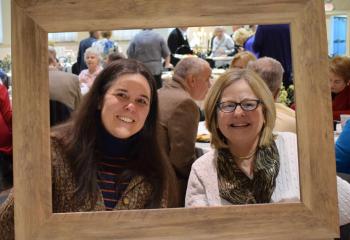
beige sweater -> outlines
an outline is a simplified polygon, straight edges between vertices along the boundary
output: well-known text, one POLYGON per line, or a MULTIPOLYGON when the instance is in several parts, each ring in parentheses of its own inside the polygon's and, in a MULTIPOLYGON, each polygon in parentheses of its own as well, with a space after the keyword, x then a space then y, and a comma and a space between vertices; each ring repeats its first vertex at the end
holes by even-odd
MULTIPOLYGON (((224 205, 228 205, 231 203, 220 197, 218 186, 216 162, 216 151, 212 150, 196 160, 192 167, 188 183, 185 202, 186 207, 219 206, 224 205)), ((300 197, 298 164, 297 147, 297 140, 295 134, 281 131, 275 141, 280 155, 280 168, 279 173, 276 179, 276 188, 272 196, 271 202, 289 201, 287 202, 299 201, 300 197)), ((338 203, 339 207, 340 225, 350 223, 350 184, 337 176, 338 203)))

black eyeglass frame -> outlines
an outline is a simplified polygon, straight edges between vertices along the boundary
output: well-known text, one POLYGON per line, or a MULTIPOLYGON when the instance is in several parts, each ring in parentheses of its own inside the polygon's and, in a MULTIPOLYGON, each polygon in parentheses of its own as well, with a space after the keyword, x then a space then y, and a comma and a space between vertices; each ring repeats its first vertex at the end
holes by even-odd
POLYGON ((217 103, 217 108, 221 111, 225 113, 231 113, 235 111, 238 105, 239 106, 240 106, 242 110, 247 112, 252 111, 258 108, 259 105, 263 103, 263 101, 259 99, 246 99, 240 102, 239 103, 230 101, 222 102, 217 103), (256 102, 256 106, 252 109, 246 109, 246 107, 242 106, 242 103, 249 102, 247 101, 252 101, 256 102), (223 104, 227 104, 228 103, 235 104, 234 108, 230 111, 224 110, 223 108, 223 104))

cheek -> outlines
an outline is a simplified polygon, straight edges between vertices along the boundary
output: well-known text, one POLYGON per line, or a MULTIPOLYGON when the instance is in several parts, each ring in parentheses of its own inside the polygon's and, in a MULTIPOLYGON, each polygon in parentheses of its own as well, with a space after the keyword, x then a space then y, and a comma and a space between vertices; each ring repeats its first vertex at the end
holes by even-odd
POLYGON ((143 125, 146 120, 150 110, 149 108, 146 108, 139 111, 139 118, 141 122, 142 120, 143 125))
POLYGON ((257 127, 259 130, 259 131, 261 130, 263 126, 265 121, 264 119, 264 115, 261 109, 259 112, 258 111, 255 117, 254 115, 254 119, 256 119, 257 127))
POLYGON ((224 129, 227 122, 227 118, 223 113, 219 112, 217 116, 218 127, 221 132, 224 132, 224 129))

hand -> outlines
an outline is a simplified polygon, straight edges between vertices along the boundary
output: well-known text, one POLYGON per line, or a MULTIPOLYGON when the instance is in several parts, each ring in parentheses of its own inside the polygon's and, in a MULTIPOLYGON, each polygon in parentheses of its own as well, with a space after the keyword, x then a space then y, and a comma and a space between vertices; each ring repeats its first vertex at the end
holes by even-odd
POLYGON ((170 63, 168 64, 167 65, 166 63, 165 68, 172 69, 175 67, 170 63))

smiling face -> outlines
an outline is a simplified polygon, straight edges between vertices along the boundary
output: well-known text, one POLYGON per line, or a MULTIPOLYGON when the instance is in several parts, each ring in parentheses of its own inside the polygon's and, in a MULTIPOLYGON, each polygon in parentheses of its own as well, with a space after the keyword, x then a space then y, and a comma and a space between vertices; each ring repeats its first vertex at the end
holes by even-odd
POLYGON ((101 116, 103 125, 108 132, 115 137, 123 139, 128 138, 141 130, 144 125, 150 109, 151 89, 145 77, 140 74, 124 74, 114 81, 106 93, 103 100, 101 112, 101 116))
MULTIPOLYGON (((238 142, 244 144, 248 143, 252 143, 258 140, 263 126, 264 121, 264 117, 261 103, 255 110, 249 111, 245 111, 238 105, 234 111, 230 113, 225 113, 220 110, 217 110, 217 118, 219 129, 226 139, 227 139, 228 145, 238 142)), ((220 102, 233 102, 240 103, 245 100, 257 100, 258 98, 254 93, 248 84, 245 80, 242 79, 234 82, 225 89, 222 93, 220 102)))
POLYGON ((330 81, 331 92, 334 93, 338 93, 342 91, 346 86, 347 85, 345 79, 340 76, 332 72, 330 72, 330 77, 329 81, 330 81))

